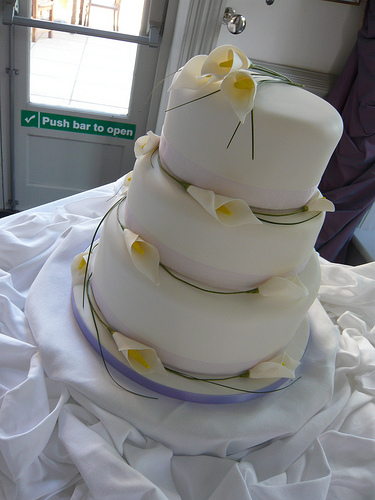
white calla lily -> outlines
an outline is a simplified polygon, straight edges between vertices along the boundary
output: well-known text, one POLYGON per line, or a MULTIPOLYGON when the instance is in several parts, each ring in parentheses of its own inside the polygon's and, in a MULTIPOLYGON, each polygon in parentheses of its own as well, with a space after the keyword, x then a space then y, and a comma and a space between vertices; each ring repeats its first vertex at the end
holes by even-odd
POLYGON ((159 282, 158 274, 160 258, 159 257, 159 253, 155 246, 143 240, 140 236, 128 229, 124 229, 124 239, 125 243, 134 265, 140 272, 150 279, 156 286, 159 282))
POLYGON ((300 362, 295 360, 289 356, 285 351, 283 353, 269 361, 262 362, 250 369, 249 377, 254 379, 273 378, 282 378, 295 379, 295 369, 299 366, 300 362))
POLYGON ((139 137, 135 143, 134 150, 135 155, 137 159, 138 159, 145 155, 153 152, 159 147, 160 137, 155 134, 150 130, 146 135, 139 137))
POLYGON ((259 291, 259 294, 265 297, 268 297, 280 295, 296 299, 308 296, 308 291, 305 285, 301 281, 297 275, 293 275, 295 276, 285 278, 281 277, 272 277, 258 287, 259 291))
POLYGON ((83 283, 86 270, 89 252, 87 251, 79 254, 75 256, 73 260, 71 265, 72 285, 74 286, 78 284, 83 283))
POLYGON ((201 69, 208 56, 204 55, 197 55, 188 61, 178 73, 173 82, 169 88, 169 90, 174 90, 178 89, 185 88, 196 90, 206 85, 209 81, 209 76, 205 78, 201 78, 201 69))
POLYGON ((253 108, 257 89, 257 84, 250 72, 246 70, 237 70, 239 71, 232 72, 224 79, 221 85, 221 90, 223 94, 229 101, 234 111, 238 117, 241 123, 244 123, 246 117, 253 108))
POLYGON ((234 46, 230 45, 224 45, 214 49, 208 56, 202 66, 201 71, 201 77, 210 76, 211 80, 221 80, 231 72, 241 69, 245 69, 250 68, 251 62, 241 50, 234 46))
POLYGON ((166 373, 166 372, 160 360, 157 355, 155 350, 141 343, 129 338, 118 332, 113 332, 112 336, 119 350, 124 356, 132 369, 141 374, 166 373))
POLYGON ((191 185, 187 188, 187 192, 212 216, 225 226, 237 226, 250 223, 255 224, 261 224, 245 201, 238 199, 233 199, 223 196, 215 194, 213 191, 204 189, 191 185))
POLYGON ((123 183, 122 192, 123 195, 127 194, 131 180, 133 173, 133 171, 130 171, 125 175, 123 183))
POLYGON ((321 196, 320 192, 317 192, 310 200, 307 205, 308 209, 308 211, 327 212, 333 212, 335 211, 335 207, 333 203, 325 197, 321 196))

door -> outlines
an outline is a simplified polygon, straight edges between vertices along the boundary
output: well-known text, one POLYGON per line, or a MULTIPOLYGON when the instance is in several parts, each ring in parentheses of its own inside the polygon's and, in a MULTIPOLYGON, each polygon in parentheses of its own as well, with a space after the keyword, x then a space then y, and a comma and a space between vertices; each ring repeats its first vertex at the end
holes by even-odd
MULTIPOLYGON (((54 0, 55 7, 54 20, 56 26, 57 6, 69 9, 69 23, 61 22, 57 29, 49 30, 50 13, 34 10, 34 15, 46 30, 26 27, 27 21, 22 20, 30 17, 35 0, 21 0, 18 20, 26 25, 13 25, 14 39, 13 103, 14 131, 14 208, 22 210, 101 185, 113 181, 134 167, 134 140, 154 127, 155 120, 151 111, 157 108, 159 96, 153 89, 162 77, 167 61, 169 43, 173 30, 164 29, 163 41, 161 35, 167 8, 167 0, 134 0, 130 3, 123 0, 122 17, 116 19, 114 11, 106 9, 88 12, 89 0, 54 0), (116 39, 122 37, 121 19, 131 19, 131 40, 141 38, 141 44, 106 38, 110 31, 116 39), (85 34, 62 31, 70 25, 77 30, 84 30, 85 34), (73 61, 77 64, 76 76, 71 76, 73 61), (149 31, 150 24, 157 27, 159 34, 149 31), (106 14, 110 24, 103 25, 106 14), (135 13, 137 9, 140 14, 137 22, 135 13), (105 90, 100 94, 98 86, 105 90), (144 41, 147 36, 151 44, 144 41), (38 51, 39 57, 32 57, 38 51)), ((107 5, 120 4, 118 0, 107 0, 107 5)))

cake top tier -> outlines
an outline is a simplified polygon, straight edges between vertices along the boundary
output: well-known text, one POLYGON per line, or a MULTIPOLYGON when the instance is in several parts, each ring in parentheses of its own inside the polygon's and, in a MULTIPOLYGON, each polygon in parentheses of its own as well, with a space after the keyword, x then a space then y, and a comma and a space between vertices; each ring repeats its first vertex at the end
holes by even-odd
POLYGON ((251 206, 277 210, 295 208, 305 205, 314 194, 329 160, 341 136, 343 128, 341 116, 328 102, 294 84, 288 78, 252 63, 240 49, 230 45, 215 48, 210 55, 197 55, 176 73, 169 91, 170 95, 160 142, 160 157, 164 167, 180 179, 199 187, 212 190, 221 195, 243 199, 251 206))

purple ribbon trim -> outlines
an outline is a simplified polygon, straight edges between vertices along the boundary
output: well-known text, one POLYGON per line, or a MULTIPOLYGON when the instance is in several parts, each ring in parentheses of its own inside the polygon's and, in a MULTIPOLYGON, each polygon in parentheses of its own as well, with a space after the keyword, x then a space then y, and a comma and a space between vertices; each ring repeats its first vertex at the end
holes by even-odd
POLYGON ((74 316, 84 336, 90 344, 101 357, 103 355, 105 361, 123 375, 142 386, 153 391, 166 396, 183 401, 206 404, 225 404, 242 402, 258 398, 282 386, 288 379, 281 379, 274 383, 264 388, 258 393, 251 393, 237 392, 227 395, 219 395, 205 394, 190 392, 163 385, 147 378, 136 372, 121 362, 103 347, 99 345, 99 341, 87 326, 82 318, 75 302, 73 293, 71 293, 71 299, 74 316))

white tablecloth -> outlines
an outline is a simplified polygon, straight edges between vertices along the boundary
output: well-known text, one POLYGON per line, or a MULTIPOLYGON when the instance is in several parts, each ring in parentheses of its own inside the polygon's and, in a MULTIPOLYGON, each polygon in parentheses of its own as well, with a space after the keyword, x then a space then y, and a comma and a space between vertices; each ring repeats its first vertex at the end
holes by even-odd
MULTIPOLYGON (((308 499, 373 500, 375 496, 375 348, 375 262, 354 268, 321 261, 322 283, 319 296, 309 314, 312 333, 300 380, 287 389, 244 403, 220 405, 189 403, 157 395, 157 399, 148 399, 128 393, 113 382, 100 358, 85 339, 74 320, 70 304, 70 257, 85 248, 120 182, 0 220, 0 497, 7 499, 142 499, 225 500, 229 499, 280 500, 308 499)), ((119 383, 136 392, 151 395, 149 391, 113 372, 119 383)))

